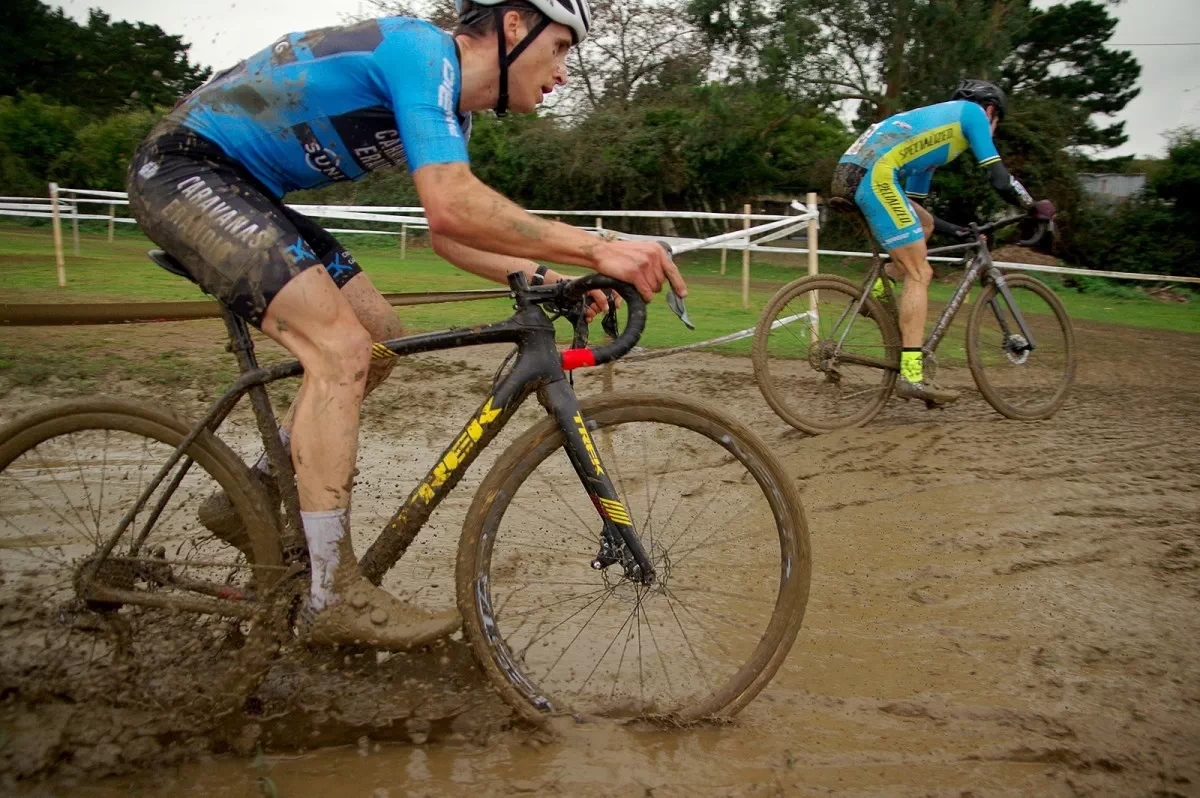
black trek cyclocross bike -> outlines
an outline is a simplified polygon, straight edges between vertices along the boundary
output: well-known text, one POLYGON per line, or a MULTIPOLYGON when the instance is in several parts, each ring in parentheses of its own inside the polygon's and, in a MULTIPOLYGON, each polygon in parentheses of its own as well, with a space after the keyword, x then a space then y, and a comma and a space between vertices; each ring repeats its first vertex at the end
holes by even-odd
MULTIPOLYGON (((527 720, 560 713, 669 718, 681 722, 734 714, 752 700, 781 666, 800 628, 809 591, 810 555, 805 519, 794 483, 756 435, 726 415, 688 398, 650 393, 610 393, 578 400, 567 377, 571 369, 614 361, 633 348, 645 326, 646 307, 632 286, 596 275, 550 286, 529 287, 523 275, 512 275, 509 289, 472 293, 513 298, 516 313, 499 323, 409 336, 374 344, 375 359, 495 342, 516 344, 515 359, 503 363, 486 398, 389 521, 359 563, 376 584, 399 561, 436 507, 529 396, 535 394, 548 414, 502 453, 475 493, 458 544, 454 578, 465 638, 492 686, 527 720), (596 287, 618 292, 627 303, 627 326, 608 344, 587 348, 582 296, 596 287), (575 325, 576 343, 564 352, 556 347, 553 320, 561 316, 575 325)), ((281 645, 296 638, 295 607, 309 580, 292 467, 276 435, 277 422, 264 386, 302 373, 297 361, 260 368, 245 323, 222 311, 242 374, 197 424, 165 409, 117 398, 90 398, 42 407, 0 429, 0 605, 6 609, 0 683, 23 689, 90 689, 106 700, 154 707, 194 706, 205 712, 235 711, 258 685, 281 645), (244 395, 251 401, 258 429, 282 488, 282 510, 216 433, 244 395), (197 507, 216 489, 225 491, 251 538, 237 549, 207 532, 197 521, 197 507), (180 670, 190 673, 191 693, 178 691, 180 670)), ((160 266, 187 277, 181 265, 162 253, 151 253, 160 266)))
MULTIPOLYGON (((895 308, 892 280, 882 270, 887 257, 876 254, 861 285, 835 275, 807 276, 784 286, 775 294, 759 318, 753 345, 753 361, 756 380, 765 399, 779 416, 796 428, 814 435, 868 423, 882 410, 893 390, 899 371, 901 340, 895 308), (879 276, 884 276, 885 302, 879 302, 870 292, 879 276)), ((1003 273, 992 261, 985 236, 1029 217, 1016 216, 984 225, 971 225, 971 242, 930 249, 929 255, 962 254, 964 274, 923 345, 925 375, 932 378, 937 368, 935 352, 977 280, 983 279, 983 289, 967 318, 965 360, 984 399, 1005 417, 1021 420, 1047 419, 1061 407, 1075 376, 1076 356, 1072 325, 1060 300, 1047 285, 1025 274, 1003 273)), ((1043 237, 1047 225, 1043 223, 1032 238, 1019 244, 1031 246, 1043 237)))

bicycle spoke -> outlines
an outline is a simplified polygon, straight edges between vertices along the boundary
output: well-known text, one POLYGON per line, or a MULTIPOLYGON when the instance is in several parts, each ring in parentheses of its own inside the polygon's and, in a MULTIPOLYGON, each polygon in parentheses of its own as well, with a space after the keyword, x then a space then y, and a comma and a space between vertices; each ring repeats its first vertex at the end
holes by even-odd
MULTIPOLYGON (((579 522, 581 528, 586 530, 590 527, 577 512, 572 504, 566 501, 556 487, 544 477, 542 479, 559 500, 572 514, 579 522)), ((599 544, 599 536, 592 537, 589 532, 588 537, 595 543, 599 544)))
POLYGON ((589 674, 575 692, 577 696, 581 693, 604 660, 614 644, 624 631, 635 611, 631 611, 599 658, 589 674))
POLYGON ((73 433, 67 436, 71 444, 77 472, 87 500, 89 512, 96 526, 96 533, 98 537, 100 533, 100 526, 99 517, 92 503, 90 493, 87 487, 87 483, 79 458, 78 449, 75 443, 75 435, 73 433))
MULTIPOLYGON (((569 649, 578 639, 583 632, 603 607, 614 591, 615 587, 606 592, 602 598, 598 599, 599 605, 588 618, 547 669, 544 675, 547 679, 569 649)), ((584 607, 573 613, 546 633, 530 641, 525 650, 538 640, 543 639, 550 633, 595 602, 595 600, 584 607)))
POLYGON ((685 641, 694 661, 695 661, 705 681, 707 687, 711 690, 712 685, 707 672, 700 659, 697 655, 691 641, 681 623, 668 594, 665 599, 677 626, 685 641))
MULTIPOLYGON (((66 523, 70 523, 73 529, 80 531, 83 537, 91 539, 86 531, 87 527, 86 521, 79 515, 78 510, 70 499, 51 468, 50 468, 40 450, 35 450, 44 470, 58 489, 64 500, 71 509, 75 511, 76 516, 83 526, 83 531, 76 527, 61 514, 51 508, 53 512, 57 515, 66 523)), ((22 485, 31 495, 33 494, 26 486, 22 485)), ((49 508, 49 504, 42 500, 45 505, 49 508)))

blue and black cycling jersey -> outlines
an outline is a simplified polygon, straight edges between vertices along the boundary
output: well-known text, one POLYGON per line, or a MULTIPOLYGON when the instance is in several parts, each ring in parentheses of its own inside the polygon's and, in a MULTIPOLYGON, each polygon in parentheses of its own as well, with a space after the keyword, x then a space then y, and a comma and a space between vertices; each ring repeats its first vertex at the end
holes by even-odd
POLYGON ((172 115, 184 125, 216 144, 276 195, 356 179, 377 168, 404 165, 412 172, 430 163, 468 162, 466 141, 470 131, 470 115, 456 113, 462 80, 453 37, 424 21, 394 16, 341 27, 289 34, 195 90, 172 115))

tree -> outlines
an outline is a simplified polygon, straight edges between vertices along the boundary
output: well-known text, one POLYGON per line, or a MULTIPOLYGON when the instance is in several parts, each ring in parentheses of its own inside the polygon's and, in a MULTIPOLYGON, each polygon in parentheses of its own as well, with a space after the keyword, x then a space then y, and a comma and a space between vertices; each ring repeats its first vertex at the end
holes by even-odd
POLYGON ((1071 3, 1056 5, 1044 10, 1033 10, 1027 23, 1016 39, 1013 53, 1003 64, 1002 77, 1007 88, 1019 95, 1033 95, 1055 101, 1063 112, 1071 114, 1077 120, 1076 129, 1068 142, 1072 145, 1108 149, 1127 142, 1123 122, 1114 122, 1102 127, 1093 120, 1096 114, 1111 116, 1122 110, 1140 91, 1135 85, 1142 69, 1130 52, 1107 48, 1117 22, 1101 4, 1090 0, 1078 0, 1071 3))
POLYGON ((170 105, 207 79, 212 70, 191 64, 182 37, 170 35, 157 26, 143 23, 113 22, 108 14, 92 8, 86 27, 36 0, 10 0, 0 8, 0 96, 14 96, 21 91, 37 93, 64 105, 76 106, 90 113, 101 114, 130 105, 151 109, 157 105, 170 105))
POLYGON ((1200 227, 1200 128, 1182 128, 1168 133, 1168 157, 1152 176, 1148 187, 1154 196, 1171 204, 1180 216, 1183 223, 1194 234, 1200 227))
POLYGON ((17 98, 0 97, 0 191, 6 194, 21 196, 44 196, 47 189, 47 180, 65 179, 64 156, 69 156, 78 149, 77 131, 83 124, 86 117, 78 108, 61 106, 48 102, 36 95, 28 94, 17 98))
POLYGON ((794 98, 828 104, 851 99, 861 103, 859 115, 864 124, 908 108, 942 99, 957 80, 964 75, 987 77, 995 71, 1009 49, 1012 36, 1025 18, 1027 0, 742 0, 690 0, 689 11, 713 44, 724 47, 742 63, 733 70, 745 78, 773 85, 794 98))

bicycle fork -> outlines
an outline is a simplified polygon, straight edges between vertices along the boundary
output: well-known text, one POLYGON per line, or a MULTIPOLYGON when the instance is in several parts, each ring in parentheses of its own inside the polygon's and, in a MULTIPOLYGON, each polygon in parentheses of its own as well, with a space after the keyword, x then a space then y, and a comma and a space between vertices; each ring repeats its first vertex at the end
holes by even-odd
POLYGON ((1000 270, 989 264, 988 277, 997 287, 998 296, 993 296, 989 304, 1003 333, 1006 342, 1014 337, 1012 333, 1008 320, 998 299, 1002 297, 1007 305, 1012 318, 1016 323, 1024 340, 1024 345, 1020 348, 1022 352, 1032 352, 1036 347, 1036 343, 1022 316, 1005 278, 1000 270))
POLYGON ((542 402, 553 414, 564 435, 566 452, 603 524, 599 551, 591 563, 592 569, 603 570, 619 562, 628 578, 646 585, 654 584, 655 570, 638 536, 628 509, 621 500, 601 460, 576 396, 566 380, 555 380, 542 388, 542 402))

